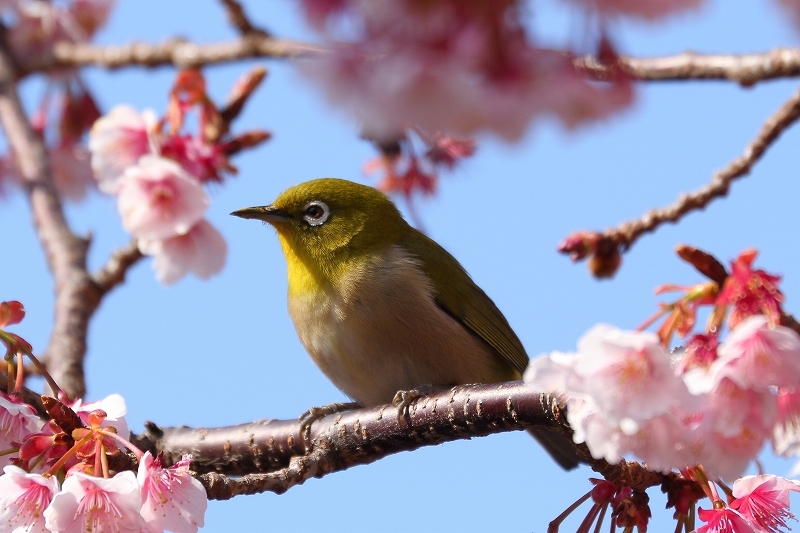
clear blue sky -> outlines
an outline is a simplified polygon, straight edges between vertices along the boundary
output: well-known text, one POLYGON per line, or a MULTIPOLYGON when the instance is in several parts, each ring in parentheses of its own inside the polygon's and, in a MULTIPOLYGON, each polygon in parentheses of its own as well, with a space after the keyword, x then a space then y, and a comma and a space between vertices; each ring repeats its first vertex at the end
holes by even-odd
MULTIPOLYGON (((569 133, 549 122, 535 125, 519 144, 512 146, 481 138, 477 156, 443 180, 439 196, 418 205, 429 234, 453 253, 504 312, 531 355, 574 348, 577 338, 598 321, 633 329, 656 309, 653 287, 666 282, 693 283, 700 278, 671 251, 677 243, 692 243, 728 261, 749 246, 763 251, 756 265, 784 275, 788 310, 800 313, 800 254, 797 247, 800 127, 792 128, 743 181, 734 184, 729 198, 643 239, 625 256, 623 268, 612 281, 599 282, 555 252, 556 244, 573 229, 605 229, 707 183, 712 173, 740 154, 765 119, 796 89, 797 81, 777 81, 747 89, 721 82, 664 83, 641 86, 635 107, 605 122, 569 133)), ((273 230, 227 215, 236 208, 267 204, 288 185, 329 175, 365 182, 359 168, 374 153, 347 116, 333 109, 288 63, 272 61, 268 78, 234 129, 267 128, 275 139, 235 160, 241 174, 213 192, 208 218, 226 237, 230 250, 224 273, 204 283, 190 277, 167 289, 157 284, 146 260, 130 271, 127 282, 106 299, 91 326, 87 367, 90 400, 118 391, 127 400, 130 426, 136 432, 147 419, 163 425, 218 426, 265 418, 292 418, 311 407, 345 399, 312 364, 298 341, 286 311, 286 268, 273 230)), ((589 470, 563 474, 523 432, 421 449, 309 482, 281 496, 266 494, 210 503, 205 532, 324 530, 329 531, 545 531, 548 522, 586 490, 589 470)), ((800 45, 800 38, 771 0, 731 3, 715 0, 701 10, 654 25, 622 23, 612 27, 622 52, 634 55, 671 54, 689 49, 704 52, 745 52, 800 45)), ((0 201, 0 225, 3 229, 0 298, 23 300, 29 315, 17 329, 41 352, 46 343, 52 318, 52 284, 31 228, 27 204, 18 192, 0 201)), ((177 35, 203 42, 233 37, 217 1, 120 0, 99 42, 154 41, 177 35)), ((86 78, 105 110, 122 102, 163 112, 173 69, 116 71, 87 70, 86 78)), ((85 203, 68 206, 68 216, 76 231, 93 233, 92 267, 100 267, 111 250, 127 242, 112 200, 95 193, 85 203)), ((292 1, 244 2, 255 20, 279 36, 310 38, 292 1)), ((543 1, 532 6, 533 25, 552 43, 563 42, 568 29, 583 27, 558 1, 543 1)), ((206 69, 211 93, 220 100, 241 72, 260 61, 206 69)), ((671 529, 661 493, 651 490, 655 532, 671 529)), ((30 109, 41 96, 41 82, 28 81, 22 92, 30 109)), ((792 465, 766 457, 767 470, 784 475, 792 465)))

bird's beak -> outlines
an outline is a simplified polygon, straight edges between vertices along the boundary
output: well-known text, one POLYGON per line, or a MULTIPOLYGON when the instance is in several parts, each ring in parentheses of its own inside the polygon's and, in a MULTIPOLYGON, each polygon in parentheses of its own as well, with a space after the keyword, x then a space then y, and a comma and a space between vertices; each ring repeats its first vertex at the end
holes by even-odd
POLYGON ((289 213, 273 206, 261 206, 257 207, 250 207, 239 209, 229 214, 245 219, 255 219, 270 223, 279 223, 283 222, 290 217, 289 213))

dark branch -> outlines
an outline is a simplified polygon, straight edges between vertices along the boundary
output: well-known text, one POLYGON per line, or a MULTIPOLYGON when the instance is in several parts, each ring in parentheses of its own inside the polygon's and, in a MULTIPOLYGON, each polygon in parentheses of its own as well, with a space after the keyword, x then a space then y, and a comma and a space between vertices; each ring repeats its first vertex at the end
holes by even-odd
MULTIPOLYGON (((189 452, 193 457, 192 467, 202 474, 201 479, 212 498, 226 499, 236 495, 268 491, 280 493, 313 477, 319 477, 358 465, 368 464, 392 454, 450 441, 521 429, 546 429, 571 438, 571 432, 554 396, 535 392, 519 381, 498 384, 466 385, 420 398, 411 407, 402 424, 398 422, 396 409, 391 406, 354 410, 328 416, 316 421, 311 428, 312 449, 307 456, 299 434, 300 426, 297 421, 266 420, 225 428, 162 428, 149 424, 144 434, 137 437, 135 443, 144 449, 162 452, 168 464, 189 452)), ((641 489, 660 484, 665 476, 644 470, 637 462, 614 465, 592 458, 586 446, 575 446, 582 461, 614 482, 641 489)))
POLYGON ((137 246, 136 238, 123 247, 113 252, 108 261, 104 266, 93 275, 93 280, 103 295, 124 281, 127 270, 144 257, 137 246))
POLYGON ((269 37, 269 34, 264 30, 253 25, 250 21, 239 1, 233 0, 220 0, 226 11, 229 22, 244 36, 248 36, 269 37))

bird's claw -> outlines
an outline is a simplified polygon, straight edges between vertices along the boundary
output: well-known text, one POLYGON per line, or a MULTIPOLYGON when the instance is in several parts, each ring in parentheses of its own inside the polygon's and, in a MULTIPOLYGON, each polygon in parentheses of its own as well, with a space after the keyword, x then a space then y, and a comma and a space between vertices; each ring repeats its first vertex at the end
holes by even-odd
POLYGON ((300 435, 303 442, 306 454, 310 451, 312 444, 310 433, 311 427, 315 421, 328 415, 362 407, 358 402, 336 402, 322 406, 310 408, 297 418, 300 425, 300 435))
POLYGON ((397 418, 398 424, 402 427, 408 427, 410 424, 410 407, 419 398, 437 391, 443 387, 431 385, 422 385, 409 390, 401 390, 396 393, 392 401, 392 405, 397 409, 397 418))

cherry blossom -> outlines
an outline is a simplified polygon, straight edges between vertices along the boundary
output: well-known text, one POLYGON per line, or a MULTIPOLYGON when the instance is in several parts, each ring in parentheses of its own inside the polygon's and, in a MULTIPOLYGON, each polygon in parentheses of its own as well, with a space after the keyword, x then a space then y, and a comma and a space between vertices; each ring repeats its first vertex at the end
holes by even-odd
POLYGON ((772 325, 779 325, 782 312, 781 305, 784 298, 778 286, 781 277, 769 274, 762 270, 753 270, 752 265, 758 254, 757 250, 752 249, 743 251, 736 260, 731 263, 732 271, 725 281, 716 303, 720 307, 732 306, 727 325, 735 329, 740 322, 750 316, 762 313, 767 317, 772 325))
POLYGON ((708 523, 696 529, 693 533, 762 533, 738 512, 729 508, 712 509, 706 510, 699 507, 698 514, 700 520, 708 523))
POLYGON ((127 413, 127 408, 123 397, 118 394, 112 394, 101 400, 90 402, 85 402, 78 400, 70 406, 85 424, 89 425, 89 417, 92 412, 99 409, 106 413, 100 427, 114 427, 118 435, 125 439, 129 439, 130 433, 125 417, 127 413))
POLYGON ((797 482, 773 475, 759 475, 755 476, 746 476, 735 481, 732 488, 732 492, 735 499, 729 506, 738 512, 761 531, 768 533, 778 533, 780 528, 787 528, 786 519, 794 517, 789 511, 789 492, 800 492, 800 487, 797 482))
MULTIPOLYGON (((18 447, 25 437, 30 434, 38 431, 42 423, 35 411, 31 406, 20 402, 0 392, 0 452, 13 448, 18 447)), ((16 454, 5 454, 0 457, 0 466, 9 465, 16 454)))
POLYGON ((18 301, 4 301, 0 303, 0 328, 10 325, 18 324, 24 318, 25 314, 24 306, 18 301))
POLYGON ((144 239, 164 239, 187 233, 202 217, 209 203, 209 199, 199 182, 173 161, 159 156, 145 155, 140 158, 137 165, 128 167, 119 186, 118 206, 125 229, 135 236, 144 239))
POLYGON ((91 163, 100 190, 108 194, 117 194, 119 187, 119 183, 126 169, 136 164, 142 155, 159 153, 156 136, 157 119, 154 111, 146 110, 140 113, 129 105, 120 105, 115 107, 107 114, 96 121, 90 132, 88 145, 92 155, 91 163))
POLYGON ((786 457, 800 455, 800 390, 797 389, 793 390, 779 389, 777 396, 777 416, 778 420, 774 427, 772 442, 775 453, 786 457))
POLYGON ((189 470, 191 456, 185 456, 170 468, 163 468, 160 457, 154 458, 149 451, 140 460, 137 478, 140 486, 142 505, 141 514, 150 532, 161 532, 167 530, 179 533, 195 533, 204 523, 204 515, 208 504, 206 492, 200 482, 192 476, 189 470))
POLYGON ((190 231, 184 234, 166 239, 146 239, 138 241, 141 253, 154 257, 153 268, 159 281, 166 285, 173 284, 190 272, 202 279, 206 279, 217 273, 223 268, 227 253, 227 245, 221 234, 207 221, 202 220, 192 227, 190 231))
POLYGON ((754 315, 741 322, 718 348, 719 357, 713 362, 708 371, 709 383, 717 382, 726 376, 741 387, 757 390, 764 390, 774 386, 789 388, 793 388, 800 384, 800 336, 791 329, 781 326, 770 326, 767 318, 763 315, 754 315))
POLYGON ((49 148, 49 156, 55 185, 62 197, 68 200, 76 201, 84 199, 88 190, 95 186, 95 182, 91 164, 91 154, 82 144, 75 142, 61 142, 54 148, 49 148))
POLYGON ((141 501, 135 473, 128 471, 123 471, 110 478, 102 478, 75 472, 64 481, 61 491, 56 494, 50 505, 44 512, 46 528, 55 533, 79 533, 94 532, 141 533, 145 523, 140 515, 141 501))
POLYGON ((19 533, 46 533, 43 513, 50 504, 54 496, 59 489, 57 479, 27 472, 16 466, 10 465, 4 467, 3 473, 0 477, 0 531, 19 533))

